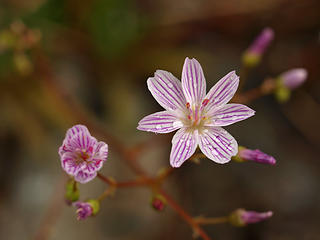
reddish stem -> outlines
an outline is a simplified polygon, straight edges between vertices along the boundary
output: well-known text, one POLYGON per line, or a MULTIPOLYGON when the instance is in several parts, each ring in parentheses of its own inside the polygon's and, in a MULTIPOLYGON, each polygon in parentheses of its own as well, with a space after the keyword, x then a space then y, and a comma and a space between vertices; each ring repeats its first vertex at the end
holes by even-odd
POLYGON ((200 235, 204 240, 210 240, 210 238, 205 232, 199 225, 197 222, 195 222, 193 218, 177 203, 162 189, 158 189, 158 191, 166 200, 168 204, 169 205, 179 214, 181 218, 187 222, 195 232, 195 233, 200 235))

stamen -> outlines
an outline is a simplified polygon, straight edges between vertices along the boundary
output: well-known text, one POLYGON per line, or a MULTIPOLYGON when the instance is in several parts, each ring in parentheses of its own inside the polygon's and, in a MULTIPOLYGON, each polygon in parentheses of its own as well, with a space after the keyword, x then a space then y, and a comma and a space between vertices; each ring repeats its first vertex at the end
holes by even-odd
POLYGON ((189 110, 190 107, 190 104, 191 103, 187 102, 186 105, 186 106, 189 110))
POLYGON ((206 106, 208 104, 209 100, 210 99, 204 99, 202 103, 203 106, 206 106))

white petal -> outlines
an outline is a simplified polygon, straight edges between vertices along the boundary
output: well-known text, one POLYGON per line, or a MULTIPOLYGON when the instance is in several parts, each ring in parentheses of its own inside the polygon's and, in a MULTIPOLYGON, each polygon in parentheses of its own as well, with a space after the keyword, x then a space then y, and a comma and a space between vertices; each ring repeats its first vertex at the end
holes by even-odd
POLYGON ((181 88, 181 82, 169 72, 161 70, 157 70, 153 78, 149 78, 147 81, 148 88, 154 97, 161 106, 167 110, 174 110, 184 108, 186 105, 186 101, 181 88))
POLYGON ((196 59, 192 59, 186 58, 184 64, 182 72, 182 88, 187 101, 188 102, 192 105, 193 104, 200 104, 204 97, 206 93, 206 83, 202 68, 200 64, 196 59))
POLYGON ((183 125, 181 121, 177 119, 177 117, 172 113, 168 111, 161 111, 163 112, 158 112, 147 116, 142 119, 139 123, 137 129, 144 131, 159 133, 168 133, 176 130, 182 127, 183 125))
POLYGON ((225 76, 221 79, 213 86, 205 97, 205 99, 209 100, 207 105, 205 109, 207 111, 212 111, 213 109, 214 108, 219 107, 229 102, 234 95, 238 87, 239 83, 239 78, 235 73, 235 71, 232 71, 225 76))
POLYGON ((232 124, 236 122, 244 120, 254 115, 255 111, 248 107, 244 105, 240 104, 227 104, 222 107, 217 109, 217 110, 212 111, 212 113, 208 113, 209 119, 210 117, 212 121, 205 125, 208 126, 227 126, 232 124))
POLYGON ((170 160, 171 166, 176 168, 181 166, 184 161, 185 161, 193 155, 195 151, 198 144, 198 132, 196 131, 190 131, 189 132, 187 128, 182 128, 175 134, 172 140, 172 147, 170 156, 170 160))
POLYGON ((202 152, 210 159, 216 162, 221 164, 229 162, 231 159, 231 157, 236 155, 238 151, 238 145, 235 139, 225 130, 219 127, 208 127, 199 134, 199 146, 202 152))

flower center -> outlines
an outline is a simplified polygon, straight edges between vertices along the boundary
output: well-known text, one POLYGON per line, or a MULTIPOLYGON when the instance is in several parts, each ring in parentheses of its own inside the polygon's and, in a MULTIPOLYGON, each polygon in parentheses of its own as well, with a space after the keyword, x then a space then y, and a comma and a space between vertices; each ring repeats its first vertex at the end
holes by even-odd
POLYGON ((79 149, 76 153, 77 156, 76 160, 78 164, 82 163, 83 162, 90 163, 89 159, 91 159, 92 151, 93 150, 92 147, 89 147, 89 149, 79 149))
POLYGON ((209 100, 210 99, 204 99, 202 102, 201 106, 194 104, 191 106, 189 102, 186 105, 188 113, 187 117, 188 119, 188 126, 194 128, 199 128, 203 126, 207 119, 207 118, 204 111, 203 111, 205 106, 208 104, 209 100))

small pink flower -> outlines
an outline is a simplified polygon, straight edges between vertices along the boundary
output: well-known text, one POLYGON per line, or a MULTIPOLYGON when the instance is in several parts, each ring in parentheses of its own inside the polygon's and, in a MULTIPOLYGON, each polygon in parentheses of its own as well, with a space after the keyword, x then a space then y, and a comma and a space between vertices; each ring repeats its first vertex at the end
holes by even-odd
POLYGON ((148 87, 152 95, 165 110, 150 115, 143 118, 139 123, 138 130, 147 131, 158 133, 167 133, 178 130, 172 140, 172 148, 170 156, 170 162, 172 167, 180 167, 184 161, 191 157, 195 151, 198 145, 203 153, 210 159, 218 163, 225 163, 230 161, 231 157, 237 154, 238 150, 238 146, 236 140, 226 131, 220 126, 226 126, 245 119, 255 114, 253 110, 241 104, 227 104, 236 92, 239 82, 239 78, 234 71, 230 72, 211 88, 206 95, 206 81, 201 66, 197 60, 186 58, 183 68, 181 82, 170 73, 165 71, 159 70, 156 71, 154 77, 147 80, 148 87))
POLYGON ((73 204, 77 209, 76 211, 77 215, 77 219, 80 220, 84 220, 93 214, 93 210, 92 206, 88 203, 86 202, 82 202, 78 201, 73 204))
POLYGON ((259 150, 258 149, 254 150, 244 148, 240 148, 239 151, 238 156, 242 159, 248 161, 252 161, 260 163, 274 165, 276 162, 275 158, 262 152, 259 150))
POLYGON ((61 147, 59 149, 59 153, 61 160, 62 168, 70 175, 74 176, 75 180, 81 183, 85 183, 90 181, 96 176, 98 171, 102 168, 103 164, 106 160, 108 155, 108 145, 103 142, 98 142, 95 138, 91 136, 88 130, 85 126, 81 125, 75 125, 67 131, 66 136, 61 147))
POLYGON ((298 87, 305 82, 306 78, 307 78, 308 72, 303 68, 295 68, 297 69, 292 69, 285 72, 280 75, 280 79, 285 87, 292 90, 298 87))
POLYGON ((254 55, 259 57, 264 54, 264 53, 274 38, 274 33, 273 29, 269 28, 264 28, 263 30, 257 37, 249 47, 246 51, 247 54, 254 55))

